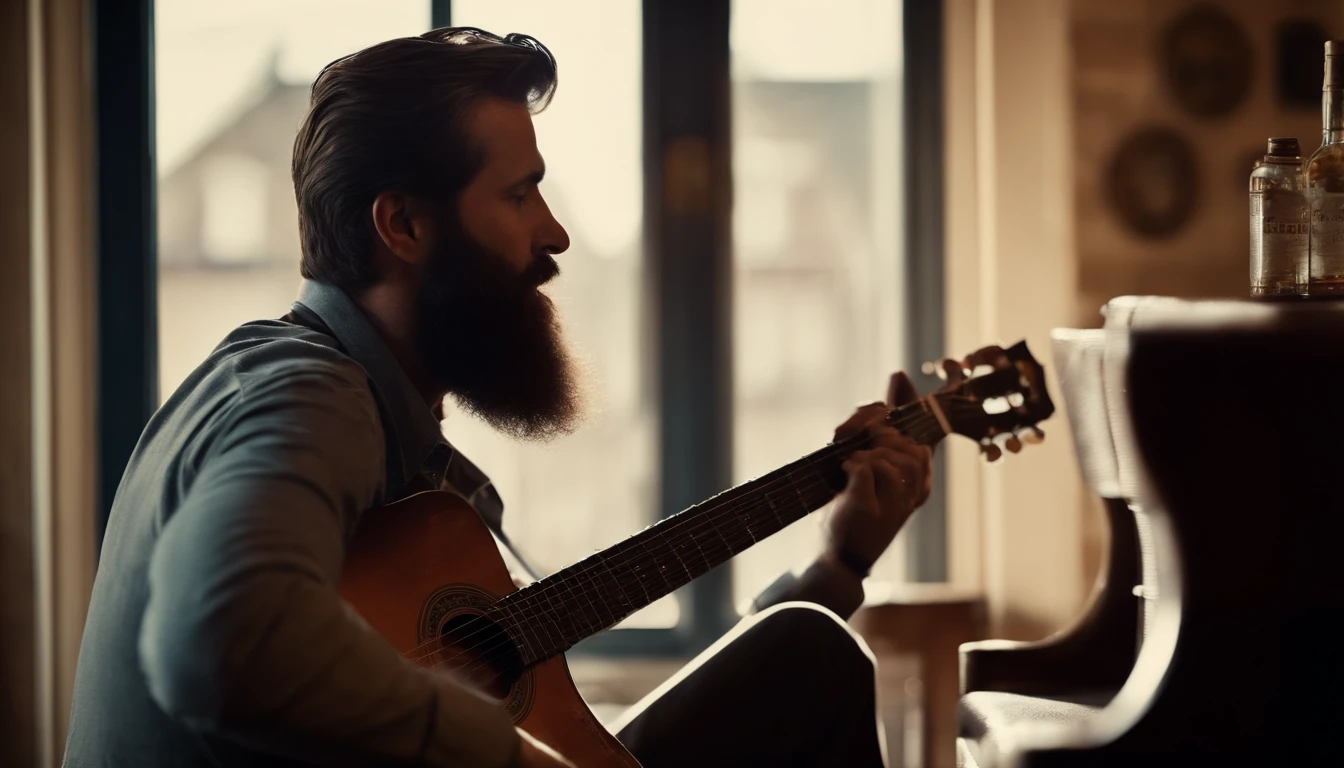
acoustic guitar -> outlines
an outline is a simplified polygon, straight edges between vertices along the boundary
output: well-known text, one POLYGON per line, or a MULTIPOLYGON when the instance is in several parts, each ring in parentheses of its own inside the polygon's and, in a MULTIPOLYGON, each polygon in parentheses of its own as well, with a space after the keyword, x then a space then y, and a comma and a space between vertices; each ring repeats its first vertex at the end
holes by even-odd
MULTIPOLYGON (((866 442, 862 433, 830 444, 790 464, 687 509, 522 589, 516 588, 490 531, 462 497, 443 491, 424 492, 366 514, 347 553, 339 591, 372 627, 415 664, 445 671, 504 706, 516 724, 584 768, 637 767, 639 762, 596 719, 574 686, 562 653, 583 639, 603 631, 831 501, 845 483, 842 461, 866 442)), ((977 441, 991 460, 1043 436, 1035 426, 1054 412, 1042 369, 1021 341, 964 378, 890 412, 887 421, 912 439, 931 447, 953 432, 977 441)))

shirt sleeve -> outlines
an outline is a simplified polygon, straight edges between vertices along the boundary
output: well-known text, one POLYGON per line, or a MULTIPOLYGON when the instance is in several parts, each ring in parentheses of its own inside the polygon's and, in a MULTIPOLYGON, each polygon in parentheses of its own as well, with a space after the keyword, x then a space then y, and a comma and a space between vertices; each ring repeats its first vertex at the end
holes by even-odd
POLYGON ((373 505, 381 492, 385 448, 378 413, 362 369, 347 360, 303 360, 282 372, 240 374, 241 390, 179 508, 167 520, 154 547, 149 572, 149 598, 139 635, 139 657, 151 694, 166 713, 196 729, 267 752, 319 763, 390 762, 440 766, 505 766, 511 760, 519 739, 505 711, 475 693, 414 666, 361 620, 337 592, 345 545, 363 511, 373 505))
POLYGON ((755 613, 777 604, 794 601, 811 602, 827 608, 843 619, 848 620, 863 602, 864 594, 861 578, 841 566, 820 558, 800 573, 789 571, 785 572, 758 594, 751 604, 750 612, 755 613))

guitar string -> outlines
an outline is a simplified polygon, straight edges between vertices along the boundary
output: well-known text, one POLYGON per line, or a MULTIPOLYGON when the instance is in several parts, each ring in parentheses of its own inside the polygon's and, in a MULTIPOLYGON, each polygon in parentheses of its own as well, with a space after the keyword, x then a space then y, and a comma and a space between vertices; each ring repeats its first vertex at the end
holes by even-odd
MULTIPOLYGON (((721 514, 725 512, 740 511, 741 507, 738 503, 751 500, 751 497, 767 493, 771 490, 777 490, 779 485, 788 478, 787 473, 761 486, 744 490, 746 484, 733 489, 729 489, 726 493, 741 491, 739 495, 722 503, 727 505, 704 510, 707 515, 721 514)), ((411 661, 416 661, 442 649, 437 638, 431 639, 406 651, 404 655, 411 661), (414 657, 410 655, 426 649, 428 653, 414 657)), ((701 518, 692 514, 689 519, 675 522, 659 534, 684 533, 680 529, 694 521, 698 526, 691 535, 702 532, 709 526, 713 524, 713 520, 701 518)), ((826 455, 814 456, 811 464, 799 466, 795 471, 811 469, 817 464, 833 457, 840 449, 848 446, 848 441, 841 441, 827 446, 816 453, 821 454, 824 450, 826 455), (838 450, 826 451, 833 448, 838 450)), ((922 418, 928 418, 929 414, 921 410, 913 409, 911 413, 901 416, 900 420, 908 419, 911 424, 915 424, 922 418)), ((548 589, 554 589, 559 582, 553 582, 534 594, 523 596, 523 600, 535 600, 543 595, 548 589)), ((591 573, 600 563, 596 562, 584 568, 567 575, 567 579, 591 573)), ((482 614, 463 626, 462 630, 486 618, 482 614)), ((460 642, 468 640, 475 634, 489 630, 490 626, 484 626, 475 633, 463 637, 460 642)), ((496 605, 527 590, 526 586, 522 590, 500 600, 496 605)), ((613 564, 611 561, 599 561, 609 572, 613 564)), ((628 559, 614 564, 618 567, 628 565, 628 559)), ((619 542, 614 546, 618 547, 631 539, 627 538, 624 542, 619 542)), ((557 595, 547 595, 548 599, 552 597, 560 597, 557 595)), ((521 624, 518 628, 520 632, 524 629, 521 624)), ((475 649, 470 647, 464 653, 475 649)), ((590 576, 590 584, 594 581, 590 576)), ((910 426, 902 424, 898 426, 910 426)))
MULTIPOLYGON (((723 502, 718 506, 706 511, 705 519, 697 517, 672 524, 667 530, 661 531, 660 535, 675 533, 690 533, 694 542, 694 535, 714 525, 714 516, 719 516, 720 522, 732 516, 724 513, 737 512, 760 505, 757 497, 769 492, 772 488, 777 489, 780 484, 789 479, 787 474, 757 487, 748 488, 744 485, 730 491, 740 491, 739 496, 723 502), (680 529, 693 522, 697 525, 694 531, 681 531, 680 529)), ((615 576, 612 572, 613 568, 620 569, 629 566, 632 559, 627 553, 621 553, 625 557, 619 561, 600 561, 565 576, 563 580, 559 580, 542 588, 538 593, 523 596, 517 607, 525 607, 534 612, 539 612, 538 600, 544 596, 549 604, 553 597, 559 600, 565 607, 577 605, 571 584, 575 577, 593 572, 599 565, 607 569, 609 576, 615 576), (564 587, 565 594, 560 594, 556 591, 560 586, 564 587)), ((844 449, 850 447, 846 440, 826 447, 836 449, 829 451, 822 449, 806 464, 801 464, 792 472, 814 471, 817 465, 834 457, 844 449)), ((407 651, 405 655, 413 662, 421 660, 444 650, 437 636, 407 651), (412 658, 410 655, 427 648, 428 652, 412 658)), ((898 417, 896 425, 908 427, 918 423, 921 419, 927 422, 931 416, 925 411, 912 409, 912 412, 898 417)), ((464 629, 472 624, 485 620, 486 626, 462 638, 459 642, 464 642, 479 634, 490 630, 493 624, 488 615, 478 615, 465 625, 464 629)), ((754 544, 756 539, 747 528, 745 537, 739 531, 731 542, 721 534, 719 538, 731 551, 734 546, 745 543, 750 538, 754 544)), ((941 437, 943 433, 940 425, 934 432, 934 424, 926 423, 929 434, 914 435, 912 429, 908 434, 919 441, 941 437)), ((516 621, 516 629, 519 635, 529 629, 540 644, 545 645, 535 626, 516 621)), ((467 646, 448 658, 436 663, 436 665, 453 661, 459 656, 465 653, 476 653, 483 642, 473 646, 467 646)), ((961 403, 954 400, 948 404, 951 410, 959 411, 976 407, 973 402, 961 403), (955 406, 967 406, 959 409, 955 406)), ((818 477, 804 488, 809 491, 816 491, 823 485, 830 485, 818 477)), ((612 583, 623 595, 630 583, 622 584, 619 578, 615 578, 612 583)), ((689 574, 689 568, 673 549, 669 552, 689 574)), ((541 627, 552 646, 556 643, 544 623, 541 627)), ((562 640, 566 640, 564 628, 552 621, 562 640)), ((589 604, 594 608, 594 617, 601 621, 601 616, 592 600, 588 599, 589 604)), ((612 619, 604 629, 622 620, 625 616, 612 619)), ((589 584, 599 583, 590 576, 589 584)), ((805 487, 794 483, 795 487, 801 490, 805 487)), ((495 604, 499 606, 509 598, 506 598, 495 604)), ((614 616, 615 612, 608 607, 608 613, 614 616)), ((528 642, 526 637, 519 637, 524 643, 528 642)), ((583 595, 587 598, 589 592, 584 590, 583 595)), ((513 640, 506 632, 506 640, 513 640)), ((602 600, 603 605, 609 605, 608 601, 602 600)), ((653 562, 657 564, 658 559, 655 555, 653 562)), ((593 630, 592 635, 603 630, 593 630)), ((525 589, 512 595, 522 594, 525 589)))
MULTIPOLYGON (((597 590, 584 590, 585 594, 594 591, 614 598, 617 589, 624 595, 635 583, 621 580, 617 574, 637 560, 632 554, 644 555, 633 548, 604 559, 600 559, 600 552, 595 561, 567 574, 562 571, 547 578, 562 576, 534 593, 528 594, 521 590, 495 603, 499 606, 514 597, 516 602, 503 606, 504 610, 523 608, 535 613, 544 597, 548 603, 553 599, 569 605, 575 604, 575 594, 570 586, 586 574, 590 584, 598 585, 597 590), (606 580, 610 582, 612 589, 604 589, 606 580), (605 579, 598 568, 605 569, 605 579)), ((782 488, 787 481, 788 477, 779 477, 766 484, 751 489, 751 493, 725 501, 720 505, 704 510, 704 515, 689 514, 688 519, 670 523, 666 529, 659 532, 660 537, 688 534, 693 537, 718 527, 729 529, 728 521, 737 513, 760 504, 758 497, 761 493, 769 493, 782 488), (717 526, 710 516, 717 518, 717 526)), ((409 659, 416 661, 443 650, 440 642, 435 637, 406 653, 427 649, 427 653, 409 659)), ((548 643, 536 629, 536 624, 519 621, 516 628, 519 635, 530 630, 541 646, 548 643)), ((599 602, 608 608, 606 612, 612 616, 612 625, 621 619, 616 617, 619 609, 613 610, 610 600, 599 597, 599 602)), ((489 631, 491 627, 485 626, 477 631, 462 637, 457 644, 465 643, 479 633, 489 631)), ((477 652, 480 646, 466 646, 449 660, 463 653, 477 652)), ((736 538, 731 542, 721 534, 718 538, 731 550, 736 538)), ((661 566, 660 557, 653 555, 650 559, 655 567, 661 566)), ((594 615, 601 621, 600 612, 594 602, 594 615)), ((614 546, 629 545, 630 537, 614 546)), ((548 630, 543 625, 540 630, 545 632, 552 643, 548 630)), ((816 484, 809 482, 808 490, 814 489, 816 484)), ((736 537, 741 531, 734 530, 730 535, 736 537)), ((472 621, 478 621, 488 617, 480 616, 472 621)), ((801 467, 794 471, 799 473, 805 470, 801 467)))
MULTIPOLYGON (((514 650, 513 644, 507 635, 493 646, 480 652, 475 664, 466 668, 458 674, 468 678, 474 673, 481 668, 494 663, 514 650)), ((739 535, 733 543, 727 545, 731 547, 740 544, 746 549, 756 542, 757 538, 747 529, 745 537, 739 535), (751 538, 751 543, 747 543, 747 538, 751 538)), ((429 665, 431 669, 453 661, 467 651, 459 651, 457 654, 429 665)), ((565 648, 557 648, 530 663, 527 666, 563 652, 565 648)), ((488 686, 506 672, 502 669, 499 672, 478 684, 488 686)), ((568 638, 564 636, 564 630, 557 622, 556 627, 561 634, 563 642, 568 642, 568 638)), ((814 490, 820 487, 818 483, 812 483, 810 490, 814 490)), ((794 520, 781 526, 780 530, 798 520, 794 520)), ((765 535, 771 535, 777 531, 773 531, 765 535)), ((552 645, 557 645, 552 639, 552 645)), ((820 485, 825 485, 824 480, 820 485)))
MULTIPOLYGON (((465 674, 469 675, 477 669, 498 659, 501 654, 491 655, 492 652, 502 647, 513 645, 512 638, 508 637, 507 632, 505 637, 497 642, 489 648, 480 651, 481 643, 474 647, 470 647, 459 650, 458 652, 447 658, 434 663, 430 667, 436 667, 454 661, 460 656, 467 653, 480 654, 481 658, 477 659, 478 663, 466 670, 465 674)), ((733 551, 740 545, 744 545, 743 550, 760 539, 747 527, 742 530, 727 536, 720 535, 719 538, 735 555, 742 550, 733 551)), ((811 492, 819 490, 824 487, 829 489, 831 486, 824 478, 814 475, 812 479, 803 484, 795 484, 797 488, 800 492, 811 492)), ((917 439, 924 438, 936 438, 942 434, 941 427, 934 425, 929 425, 930 434, 926 435, 921 434, 917 439), (936 428, 936 433, 932 430, 936 428)), ((837 452, 833 452, 825 456, 815 457, 810 463, 809 469, 815 469, 815 465, 826 459, 833 458, 837 452)), ((552 622, 561 636, 562 642, 568 642, 568 638, 564 629, 557 622, 552 622)), ((440 647, 419 658, 425 658, 444 649, 440 647)), ((792 520, 787 523, 783 523, 776 518, 782 524, 780 530, 798 520, 792 520)), ((684 562, 677 558, 684 569, 686 569, 689 575, 689 568, 684 562)), ((549 630, 546 630, 552 645, 558 645, 553 638, 549 637, 549 630)), ((562 604, 568 606, 574 603, 562 599, 562 604)), ((760 506, 758 501, 752 500, 752 507, 760 506)), ((609 622, 608 627, 612 624, 618 623, 619 619, 609 622)), ((744 505, 739 504, 729 505, 740 508, 744 505)), ((543 657, 543 659, 556 654, 550 653, 543 657)), ((615 584, 618 588, 621 586, 618 579, 615 584)), ((587 634, 594 634, 600 630, 594 630, 587 634)), ((723 511, 731 511, 729 507, 725 507, 723 511)), ((534 630, 534 634, 540 641, 540 637, 534 630)), ((772 531, 766 535, 771 535, 778 531, 772 531)), ((675 550, 670 553, 676 558, 675 550)), ((596 618, 601 619, 601 615, 596 615, 596 618)), ((629 563, 618 564, 618 567, 629 563)), ((576 623, 575 629, 579 629, 576 623)), ((506 647, 505 652, 509 651, 506 647)), ((760 489, 751 489, 754 491, 760 489)), ((699 527, 703 529, 704 525, 699 527)))
MULTIPOLYGON (((468 668, 463 672, 457 674, 468 677, 477 670, 486 665, 492 664, 503 656, 507 655, 512 648, 510 647, 513 645, 510 638, 506 635, 501 642, 481 653, 481 657, 475 665, 468 668), (495 650, 499 650, 501 646, 510 646, 504 647, 502 651, 493 655, 489 655, 495 650)), ((482 686, 488 686, 505 673, 506 670, 501 670, 487 680, 475 684, 482 686)), ((431 669, 440 666, 455 659, 467 651, 461 651, 448 659, 437 662, 428 666, 431 669)), ((936 441, 939 438, 948 434, 942 428, 941 423, 938 427, 938 434, 932 434, 925 437, 930 438, 936 441)), ((565 649, 559 649, 525 666, 530 666, 540 661, 554 656, 564 652, 565 649)), ((751 535, 749 529, 747 532, 749 537, 752 538, 753 545, 756 541, 755 537, 751 535)), ((562 632, 562 640, 563 638, 563 630, 557 622, 556 629, 562 632)), ((780 530, 798 520, 794 520, 789 523, 782 526, 780 530)), ((766 535, 768 536, 779 531, 775 531, 766 535)), ((738 538, 740 543, 746 540, 738 538)), ((917 442, 922 438, 916 437, 917 442)), ((744 549, 751 546, 749 543, 744 549)), ((812 489, 815 489, 815 484, 812 489)), ((566 647, 572 647, 572 645, 566 647)), ((470 683, 469 679, 467 682, 470 683)))
MULTIPOLYGON (((721 500, 718 504, 703 511, 708 515, 720 514, 735 511, 741 501, 749 501, 753 496, 777 489, 780 484, 788 479, 788 474, 783 474, 768 483, 749 488, 750 483, 729 490, 724 493, 730 494, 737 492, 736 496, 721 500)), ((561 596, 557 594, 548 594, 555 591, 558 584, 565 583, 566 591, 570 591, 567 582, 554 581, 531 594, 525 594, 529 588, 535 588, 535 584, 524 588, 498 602, 502 603, 512 597, 520 601, 514 605, 526 606, 522 601, 530 601, 534 603, 543 597, 548 599, 561 596)), ((610 571, 613 566, 622 567, 628 564, 628 559, 619 561, 595 559, 592 563, 567 575, 571 580, 588 574, 590 583, 597 583, 592 577, 598 567, 603 567, 610 571)), ((707 525, 713 522, 704 516, 691 514, 684 519, 671 522, 659 535, 666 535, 685 532, 681 529, 693 522, 697 524, 696 532, 702 532, 707 525)), ((427 649, 436 653, 441 647, 436 637, 431 639, 405 652, 408 657, 419 651, 427 649)), ((812 458, 825 460, 835 453, 826 449, 846 447, 850 441, 842 441, 821 449, 818 454, 826 453, 812 458)), ((626 545, 633 536, 617 543, 615 547, 626 545)), ((466 635, 458 642, 463 642, 470 639, 473 635, 466 635)), ((802 465, 794 471, 799 471, 812 465, 802 465)), ((491 627, 485 626, 479 631, 488 631, 491 627)), ((916 411, 905 416, 914 416, 920 413, 916 411)), ((521 631, 525 628, 520 625, 517 629, 521 631)), ((420 657, 409 659, 415 662, 420 657)), ((469 625, 463 627, 459 631, 466 629, 469 625)))
MULTIPOLYGON (((679 529, 695 521, 696 527, 694 532, 690 532, 693 540, 696 533, 714 525, 714 515, 722 521, 730 517, 726 512, 739 512, 746 508, 752 508, 760 504, 754 497, 768 493, 772 486, 777 486, 790 476, 784 475, 770 482, 754 488, 740 486, 736 489, 730 489, 730 493, 735 490, 741 492, 738 497, 723 502, 718 506, 706 511, 705 520, 697 517, 675 523, 659 534, 685 533, 679 529)), ((578 605, 573 599, 574 592, 569 583, 576 577, 590 573, 600 565, 606 569, 609 576, 614 576, 613 566, 618 569, 628 567, 632 559, 627 553, 621 553, 623 559, 614 563, 610 561, 600 561, 565 576, 563 580, 548 584, 535 594, 523 596, 517 607, 526 608, 535 613, 541 612, 538 603, 540 598, 545 597, 552 607, 551 598, 556 598, 565 606, 578 605), (556 589, 563 584, 565 595, 559 594, 556 589)), ((843 449, 850 447, 846 440, 827 447, 836 449, 823 453, 826 449, 817 452, 807 464, 802 464, 793 471, 815 470, 816 465, 832 458, 843 449)), ((417 661, 444 650, 437 636, 406 652, 408 656, 418 651, 428 648, 428 652, 408 660, 417 661)), ((530 645, 523 633, 530 629, 534 638, 542 645, 546 645, 536 627, 536 623, 517 622, 512 615, 505 617, 515 622, 519 639, 530 645)), ((485 621, 486 626, 462 638, 459 642, 464 642, 474 636, 491 629, 493 622, 488 615, 477 615, 464 628, 476 622, 485 621)), ((746 542, 749 537, 754 544, 756 539, 747 528, 745 538, 739 532, 736 539, 730 543, 721 533, 718 538, 732 551, 732 547, 746 542)), ((929 414, 921 410, 912 410, 912 413, 902 415, 897 421, 907 421, 911 424, 917 424, 922 417, 926 420, 929 414)), ((464 653, 476 653, 482 643, 463 648, 451 657, 437 663, 448 663, 464 653)), ((974 401, 969 398, 964 398, 968 403, 952 402, 948 404, 952 410, 964 410, 955 406, 964 405, 966 409, 975 409, 974 401)), ((936 434, 932 430, 932 424, 927 424, 930 434, 916 436, 917 440, 935 439, 941 436, 941 425, 936 434)), ((614 618, 615 612, 608 607, 607 613, 614 615, 612 619, 605 628, 591 631, 592 635, 617 623, 626 617, 614 618)), ((589 591, 584 590, 583 595, 594 609, 594 615, 599 621, 602 617, 596 606, 588 596, 589 591)), ((624 595, 629 582, 623 585, 619 578, 613 578, 613 585, 624 595)), ((677 556, 674 549, 669 552, 689 574, 689 569, 681 558, 677 556)), ((566 640, 565 632, 558 622, 552 621, 562 640, 566 640)), ((547 627, 541 623, 541 629, 545 631, 550 644, 554 645, 555 641, 547 627)), ((820 486, 814 482, 807 490, 817 490, 820 486)), ((589 584, 599 583, 590 576, 589 584)), ((496 606, 502 605, 508 598, 497 602, 496 606)), ((527 588, 510 596, 524 593, 527 588)), ((603 605, 609 605, 608 601, 602 600, 603 605)), ((506 640, 513 640, 506 633, 506 640)), ((656 555, 652 560, 657 563, 656 555)), ((823 479, 820 484, 826 484, 823 479)), ((642 590, 644 585, 639 584, 642 590)))
MULTIPOLYGON (((475 659, 476 663, 466 668, 457 675, 468 679, 471 674, 484 667, 492 665, 508 655, 513 645, 512 639, 507 636, 487 649, 478 651, 479 657, 475 659)), ((453 661, 468 651, 462 650, 450 657, 433 663, 428 668, 433 669, 453 661)), ((478 685, 488 686, 506 672, 502 670, 478 685)), ((749 533, 746 537, 739 536, 734 542, 738 544, 744 543, 749 539, 756 541, 749 533)), ((564 652, 562 649, 546 655, 537 662, 564 652)), ((813 484, 811 489, 815 490, 826 483, 822 482, 813 484)), ((941 427, 937 430, 941 435, 941 427)), ((561 629, 558 624, 556 629, 561 629)))
MULTIPOLYGON (((592 635, 619 622, 632 613, 628 607, 640 602, 647 605, 653 602, 649 589, 669 594, 674 590, 668 580, 681 578, 663 574, 668 567, 683 569, 689 577, 697 566, 679 555, 666 541, 627 550, 568 574, 546 586, 546 591, 522 596, 517 602, 503 605, 501 612, 540 615, 549 619, 557 604, 580 611, 586 623, 595 620, 592 635), (631 571, 642 560, 647 560, 651 569, 659 572, 661 584, 646 582, 631 571), (578 586, 583 576, 588 576, 588 587, 578 586), (585 609, 579 602, 580 596, 592 609, 585 609)), ((697 520, 693 528, 681 529, 689 520, 659 534, 689 535, 697 548, 701 548, 703 561, 707 566, 711 561, 701 546, 717 552, 726 550, 731 556, 736 554, 740 545, 764 537, 752 535, 750 519, 744 523, 735 516, 745 511, 754 512, 765 506, 759 499, 735 501, 708 512, 718 520, 697 520), (698 537, 712 530, 715 534, 700 541, 698 537)), ((528 621, 513 619, 516 634, 530 633, 536 638, 539 652, 557 643, 549 628, 554 627, 563 642, 569 634, 557 621, 528 621)), ((483 644, 461 646, 479 631, 454 643, 461 650, 441 662, 448 662, 465 653, 479 652, 483 644)), ((819 478, 793 484, 797 491, 807 494, 829 484, 819 478)), ((439 642, 431 639, 428 652, 411 660, 416 661, 444 650, 439 642)), ((759 489, 767 492, 784 487, 780 481, 759 489)), ((532 645, 526 637, 520 637, 525 644, 532 645)))

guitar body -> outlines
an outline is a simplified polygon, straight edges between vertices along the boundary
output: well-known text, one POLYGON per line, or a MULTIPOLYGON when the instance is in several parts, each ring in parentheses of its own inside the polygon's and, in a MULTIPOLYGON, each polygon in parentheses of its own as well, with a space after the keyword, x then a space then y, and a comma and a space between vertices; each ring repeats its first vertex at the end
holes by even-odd
POLYGON ((584 768, 638 768, 638 762, 597 720, 576 689, 562 654, 514 674, 496 674, 490 663, 508 641, 507 633, 497 631, 487 644, 477 616, 516 589, 491 533, 466 501, 451 493, 434 491, 421 493, 365 514, 345 560, 339 592, 375 630, 418 665, 445 670, 499 702, 512 716, 514 723, 584 768), (455 645, 451 631, 456 625, 461 643, 455 645))

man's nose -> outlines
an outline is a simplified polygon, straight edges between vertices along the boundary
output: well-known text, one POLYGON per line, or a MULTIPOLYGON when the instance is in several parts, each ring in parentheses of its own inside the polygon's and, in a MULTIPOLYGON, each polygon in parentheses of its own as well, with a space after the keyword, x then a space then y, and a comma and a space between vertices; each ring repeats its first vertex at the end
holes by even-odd
POLYGON ((548 207, 545 225, 542 230, 538 239, 538 251, 552 255, 557 255, 567 251, 570 246, 570 239, 566 230, 550 212, 548 207))

